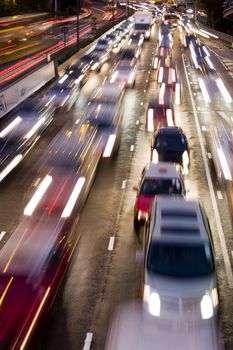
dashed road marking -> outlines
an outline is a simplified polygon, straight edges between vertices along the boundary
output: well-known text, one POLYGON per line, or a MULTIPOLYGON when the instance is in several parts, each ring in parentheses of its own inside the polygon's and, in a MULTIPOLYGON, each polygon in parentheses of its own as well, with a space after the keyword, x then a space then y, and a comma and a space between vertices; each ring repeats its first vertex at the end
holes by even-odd
POLYGON ((37 187, 41 179, 42 178, 38 178, 33 185, 35 187, 37 187))
POLYGON ((86 337, 84 345, 83 350, 89 350, 90 348, 93 336, 93 333, 90 333, 90 332, 86 334, 86 337))
POLYGON ((202 128, 202 131, 206 131, 207 130, 205 126, 204 125, 200 128, 202 128))
POLYGON ((109 241, 108 250, 111 251, 113 250, 114 245, 115 237, 110 237, 109 241))
POLYGON ((139 120, 137 120, 136 123, 137 126, 139 124, 139 120))
POLYGON ((2 231, 0 234, 0 242, 2 240, 6 233, 6 231, 2 231))
POLYGON ((122 189, 125 189, 126 187, 126 180, 123 180, 122 185, 122 189))
POLYGON ((208 152, 207 155, 209 159, 212 159, 212 154, 208 152))
POLYGON ((131 145, 130 150, 132 153, 134 150, 134 145, 131 145))
POLYGON ((218 199, 222 200, 223 198, 221 191, 217 191, 217 195, 218 199))

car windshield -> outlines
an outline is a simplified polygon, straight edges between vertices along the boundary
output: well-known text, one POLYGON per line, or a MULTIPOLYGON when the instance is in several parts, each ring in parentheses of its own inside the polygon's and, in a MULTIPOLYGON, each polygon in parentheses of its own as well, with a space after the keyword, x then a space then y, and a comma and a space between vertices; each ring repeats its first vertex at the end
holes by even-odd
POLYGON ((140 190, 140 194, 145 195, 149 195, 170 194, 182 194, 182 186, 180 180, 176 178, 172 178, 174 179, 145 179, 142 185, 140 190))
POLYGON ((183 136, 185 135, 177 134, 158 134, 155 140, 154 148, 164 150, 170 149, 176 151, 180 150, 181 151, 187 149, 187 142, 185 137, 183 136))
POLYGON ((149 272, 163 275, 167 276, 178 277, 199 277, 211 274, 213 272, 214 266, 213 257, 212 252, 208 243, 202 244, 194 244, 182 243, 182 244, 158 242, 152 242, 149 251, 147 263, 147 268, 149 272))

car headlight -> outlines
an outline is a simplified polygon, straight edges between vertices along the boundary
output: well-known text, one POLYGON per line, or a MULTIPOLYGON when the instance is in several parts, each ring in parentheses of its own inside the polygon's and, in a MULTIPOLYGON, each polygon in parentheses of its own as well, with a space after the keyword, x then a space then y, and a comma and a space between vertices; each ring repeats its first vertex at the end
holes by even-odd
POLYGON ((149 285, 145 285, 144 287, 144 291, 143 298, 144 302, 148 305, 148 310, 151 315, 158 317, 160 316, 161 304, 160 298, 158 293, 154 291, 152 291, 149 285))
POLYGON ((201 300, 200 304, 202 319, 208 319, 212 317, 214 313, 213 305, 211 297, 208 295, 204 295, 201 300))
POLYGON ((158 153, 156 149, 153 149, 152 158, 152 162, 154 163, 158 163, 158 153))
POLYGON ((183 174, 188 174, 189 170, 188 172, 189 159, 188 152, 186 151, 184 151, 182 155, 182 160, 183 170, 183 174))

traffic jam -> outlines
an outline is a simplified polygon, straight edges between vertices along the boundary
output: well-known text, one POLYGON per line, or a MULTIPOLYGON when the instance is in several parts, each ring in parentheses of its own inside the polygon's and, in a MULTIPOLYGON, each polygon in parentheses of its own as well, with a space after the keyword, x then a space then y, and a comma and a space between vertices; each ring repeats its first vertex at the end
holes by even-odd
MULTIPOLYGON (((161 349, 174 348, 224 350, 224 344, 219 319, 219 303, 214 241, 208 216, 201 202, 188 197, 192 160, 192 141, 184 131, 179 114, 184 98, 184 80, 174 54, 174 47, 178 41, 189 60, 190 75, 195 75, 199 86, 198 97, 208 104, 216 98, 232 104, 231 96, 211 60, 211 54, 202 39, 209 35, 194 28, 185 16, 158 9, 154 13, 140 10, 95 41, 91 47, 71 65, 67 65, 63 73, 43 95, 30 97, 12 113, 0 130, 0 183, 15 172, 25 157, 56 119, 57 115, 68 115, 93 74, 98 75, 106 63, 113 62, 105 78, 90 94, 85 104, 84 112, 73 119, 65 119, 63 127, 47 147, 36 165, 38 181, 35 191, 24 209, 20 223, 0 251, 0 317, 2 325, 0 331, 0 349, 30 349, 30 344, 55 298, 79 241, 78 233, 74 228, 82 215, 82 211, 92 187, 99 167, 104 161, 111 168, 111 162, 118 157, 124 120, 126 113, 125 102, 127 94, 137 89, 137 81, 145 44, 152 42, 152 31, 157 33, 153 46, 150 73, 153 77, 150 92, 146 98, 143 116, 143 131, 148 142, 145 147, 148 156, 136 186, 132 189, 135 201, 131 215, 135 234, 141 246, 136 257, 136 263, 142 271, 141 288, 142 300, 122 306, 111 322, 105 349, 151 349, 151 344, 156 342, 161 349)), ((218 180, 227 188, 226 183, 232 179, 232 156, 230 122, 224 115, 211 130, 211 153, 218 180)))

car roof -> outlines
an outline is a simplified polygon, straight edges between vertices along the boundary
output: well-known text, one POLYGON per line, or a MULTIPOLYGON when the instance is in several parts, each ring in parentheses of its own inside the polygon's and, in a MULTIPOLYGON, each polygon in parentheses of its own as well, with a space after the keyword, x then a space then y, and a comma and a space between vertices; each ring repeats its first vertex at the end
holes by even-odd
POLYGON ((144 178, 180 178, 180 175, 176 168, 172 163, 166 162, 161 162, 157 163, 149 163, 148 167, 144 174, 144 178))
POLYGON ((156 220, 154 220, 154 224, 152 236, 152 241, 158 241, 178 243, 189 243, 193 242, 200 243, 209 239, 206 227, 203 218, 203 213, 199 201, 189 200, 182 197, 160 196, 156 199, 155 205, 151 208, 156 216, 156 220))

